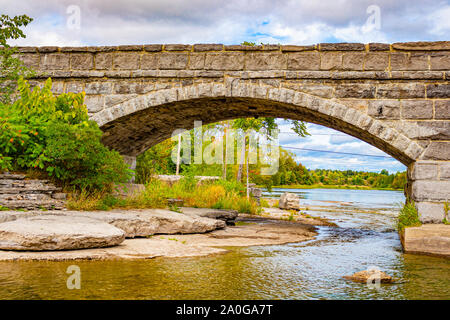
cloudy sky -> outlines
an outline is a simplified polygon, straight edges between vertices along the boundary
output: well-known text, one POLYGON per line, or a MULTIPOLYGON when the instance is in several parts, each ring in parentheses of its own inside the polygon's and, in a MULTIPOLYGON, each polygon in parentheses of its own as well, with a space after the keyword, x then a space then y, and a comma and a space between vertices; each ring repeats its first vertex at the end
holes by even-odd
MULTIPOLYGON (((12 16, 25 13, 35 19, 25 30, 28 38, 19 40, 14 44, 39 46, 50 45, 66 46, 79 45, 103 45, 169 43, 212 43, 237 44, 247 40, 258 43, 311 44, 323 42, 386 42, 432 40, 447 40, 450 33, 450 1, 442 0, 368 0, 283 0, 277 1, 257 0, 108 0, 0 0, 0 12, 12 16)), ((280 144, 293 147, 363 154, 384 155, 381 151, 363 142, 333 130, 315 125, 310 125, 311 138, 301 139, 290 133, 280 135, 280 144)), ((404 166, 394 159, 306 151, 291 149, 302 163, 311 168, 355 169, 377 171, 385 168, 391 171, 405 170, 404 166)), ((283 125, 281 132, 289 132, 289 126, 283 125)))

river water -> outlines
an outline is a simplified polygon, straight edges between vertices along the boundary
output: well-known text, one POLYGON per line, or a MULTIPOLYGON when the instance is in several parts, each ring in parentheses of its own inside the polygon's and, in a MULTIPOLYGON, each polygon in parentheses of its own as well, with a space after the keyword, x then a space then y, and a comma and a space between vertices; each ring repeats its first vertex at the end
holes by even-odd
MULTIPOLYGON (((184 258, 161 258, 137 261, 22 262, 0 262, 0 299, 450 299, 450 260, 443 258, 403 254, 398 236, 394 229, 395 217, 404 198, 403 193, 392 191, 323 189, 288 189, 301 197, 301 203, 310 215, 324 217, 336 223, 339 227, 318 227, 319 234, 315 239, 305 242, 281 245, 232 248, 230 252, 206 257, 184 258), (345 280, 341 277, 370 267, 377 267, 398 279, 396 284, 383 285, 378 289, 345 280), (67 267, 74 263, 81 268, 81 290, 68 290, 66 286, 67 267)), ((285 189, 274 189, 271 193, 265 192, 265 196, 278 197, 285 189)))

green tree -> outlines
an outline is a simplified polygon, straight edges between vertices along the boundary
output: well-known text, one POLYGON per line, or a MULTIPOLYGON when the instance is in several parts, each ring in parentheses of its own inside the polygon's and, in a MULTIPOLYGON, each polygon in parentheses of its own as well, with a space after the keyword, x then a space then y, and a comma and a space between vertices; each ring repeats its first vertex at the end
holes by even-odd
POLYGON ((25 67, 22 61, 18 57, 18 49, 10 47, 7 41, 26 37, 21 28, 27 26, 33 19, 25 15, 17 16, 12 18, 7 15, 3 14, 0 17, 0 68, 1 72, 0 85, 0 102, 5 103, 10 103, 13 93, 15 92, 17 80, 21 77, 31 76, 32 72, 29 68, 25 67))

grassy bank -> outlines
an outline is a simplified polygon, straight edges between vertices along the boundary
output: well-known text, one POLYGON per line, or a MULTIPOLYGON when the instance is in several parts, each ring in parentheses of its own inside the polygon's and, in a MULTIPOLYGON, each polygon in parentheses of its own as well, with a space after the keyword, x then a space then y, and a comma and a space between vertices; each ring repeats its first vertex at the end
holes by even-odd
POLYGON ((195 179, 184 178, 171 186, 165 183, 155 179, 146 184, 144 191, 136 195, 123 198, 100 192, 95 194, 90 194, 83 192, 69 195, 67 205, 68 209, 89 211, 96 210, 125 209, 167 208, 177 211, 177 207, 168 207, 167 198, 183 200, 185 206, 190 207, 224 209, 231 209, 236 210, 242 213, 257 214, 261 211, 255 200, 251 198, 247 201, 245 189, 242 185, 234 182, 220 181, 199 185, 195 179))
MULTIPOLYGON (((328 185, 318 184, 314 184, 312 185, 284 185, 272 186, 272 188, 298 189, 339 189, 360 190, 377 190, 398 191, 403 191, 403 189, 385 188, 374 188, 366 186, 343 185, 328 185)), ((259 186, 263 188, 265 187, 263 186, 259 186)))

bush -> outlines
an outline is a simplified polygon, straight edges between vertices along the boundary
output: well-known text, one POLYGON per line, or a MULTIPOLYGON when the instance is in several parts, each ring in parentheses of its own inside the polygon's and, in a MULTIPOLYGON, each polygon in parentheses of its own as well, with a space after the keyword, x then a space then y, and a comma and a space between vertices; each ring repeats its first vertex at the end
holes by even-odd
POLYGON ((101 143, 102 133, 95 122, 89 120, 86 107, 83 103, 84 93, 75 94, 69 93, 54 96, 51 90, 52 82, 49 78, 42 88, 36 87, 32 90, 27 82, 21 78, 18 82, 20 97, 13 105, 0 104, 0 125, 3 129, 0 133, 0 169, 4 170, 13 167, 20 170, 30 168, 45 171, 51 176, 65 184, 73 185, 78 189, 85 189, 89 190, 109 188, 114 184, 127 181, 130 176, 130 171, 120 155, 116 152, 110 150, 101 143))

